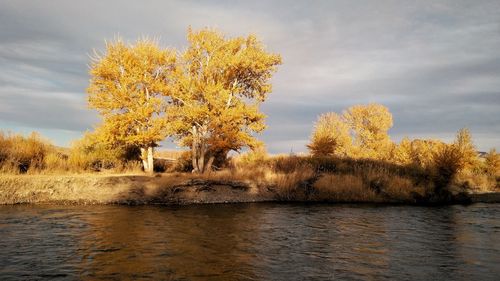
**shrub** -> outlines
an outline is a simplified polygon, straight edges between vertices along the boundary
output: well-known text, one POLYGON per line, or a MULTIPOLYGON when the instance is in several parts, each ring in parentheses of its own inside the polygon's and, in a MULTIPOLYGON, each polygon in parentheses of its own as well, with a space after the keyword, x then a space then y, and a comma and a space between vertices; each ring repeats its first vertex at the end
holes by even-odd
POLYGON ((430 171, 434 177, 434 181, 436 185, 436 192, 437 192, 448 186, 454 178, 465 166, 462 153, 456 145, 447 145, 441 150, 436 152, 433 157, 433 162, 431 167, 429 167, 430 171))
POLYGON ((53 151, 49 153, 46 156, 44 160, 45 164, 45 170, 50 171, 68 171, 69 169, 68 160, 68 156, 62 153, 53 151))
POLYGON ((457 132, 456 138, 454 144, 460 155, 461 166, 461 170, 467 170, 471 171, 477 168, 480 163, 479 159, 478 154, 472 140, 472 137, 468 129, 464 128, 457 132))
POLYGON ((326 113, 319 116, 317 122, 315 123, 313 132, 311 136, 311 142, 307 146, 313 156, 346 156, 352 144, 352 140, 349 131, 349 127, 343 117, 333 112, 326 113))
POLYGON ((264 146, 259 146, 258 148, 249 151, 231 159, 231 165, 236 166, 234 165, 247 166, 254 167, 260 165, 265 165, 265 163, 269 158, 269 156, 264 146))
POLYGON ((494 177, 500 177, 500 155, 497 153, 495 149, 491 149, 485 157, 485 172, 490 175, 494 177))
POLYGON ((70 152, 68 162, 70 169, 74 171, 97 171, 115 169, 120 169, 129 161, 137 161, 140 157, 140 151, 137 147, 131 146, 112 146, 100 140, 98 135, 94 133, 86 133, 83 138, 73 143, 70 152))
POLYGON ((0 169, 4 172, 20 173, 35 172, 42 170, 45 163, 44 159, 49 152, 54 150, 54 147, 49 143, 41 138, 38 134, 34 133, 30 134, 27 138, 21 135, 11 134, 6 135, 0 132, 0 169))
POLYGON ((175 163, 171 167, 169 170, 171 172, 191 172, 193 169, 191 153, 191 151, 183 151, 178 157, 175 163))

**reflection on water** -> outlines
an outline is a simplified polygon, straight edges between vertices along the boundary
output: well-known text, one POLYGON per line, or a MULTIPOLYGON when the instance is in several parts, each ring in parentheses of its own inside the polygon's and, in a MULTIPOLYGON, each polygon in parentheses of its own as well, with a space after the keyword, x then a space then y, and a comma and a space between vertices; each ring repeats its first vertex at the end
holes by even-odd
POLYGON ((172 207, 150 206, 129 207, 125 206, 0 206, 0 280, 63 279, 109 280, 138 279, 165 280, 321 280, 344 279, 379 280, 407 279, 416 280, 497 280, 500 271, 500 205, 477 204, 469 206, 428 207, 349 205, 248 204, 172 207))

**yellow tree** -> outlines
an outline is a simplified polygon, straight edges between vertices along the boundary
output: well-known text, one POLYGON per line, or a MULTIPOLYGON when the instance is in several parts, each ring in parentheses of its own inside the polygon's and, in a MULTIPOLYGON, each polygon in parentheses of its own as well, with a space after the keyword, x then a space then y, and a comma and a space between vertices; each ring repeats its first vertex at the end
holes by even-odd
POLYGON ((464 164, 462 168, 469 170, 477 167, 479 163, 479 159, 478 154, 472 140, 472 137, 470 132, 467 128, 463 128, 457 132, 456 138, 454 143, 460 152, 461 158, 464 164))
POLYGON ((408 137, 404 137, 399 144, 394 147, 392 158, 395 163, 404 165, 412 163, 412 142, 408 137))
POLYGON ((103 116, 103 124, 101 128, 102 138, 111 143, 126 145, 135 145, 141 149, 144 171, 153 172, 153 148, 167 136, 167 123, 164 117, 166 105, 165 97, 171 94, 171 73, 175 70, 176 62, 176 55, 174 51, 159 48, 157 42, 146 39, 140 40, 131 45, 125 44, 122 40, 118 39, 113 42, 106 44, 106 51, 102 54, 96 54, 91 63, 90 70, 91 80, 87 90, 90 107, 96 109, 103 116))
MULTIPOLYGON (((415 164, 424 168, 428 168, 432 166, 435 161, 435 155, 441 155, 443 151, 445 151, 449 145, 443 142, 438 140, 428 139, 416 139, 411 141, 411 162, 415 164)), ((451 150, 447 151, 450 152, 451 150)))
POLYGON ((392 127, 393 123, 392 115, 386 107, 382 105, 373 103, 366 105, 356 105, 349 108, 345 111, 343 116, 350 127, 354 136, 354 145, 352 153, 354 157, 382 159, 386 159, 390 153, 393 145, 388 134, 388 130, 392 127))
POLYGON ((486 172, 491 175, 494 176, 500 176, 500 155, 495 151, 497 150, 493 148, 486 154, 485 159, 486 172))
POLYGON ((175 93, 172 97, 173 106, 169 108, 168 115, 174 134, 182 145, 191 147, 194 172, 203 172, 211 168, 215 158, 225 160, 227 153, 231 150, 237 151, 246 146, 253 148, 259 144, 252 134, 260 132, 265 128, 264 120, 265 115, 259 111, 259 106, 271 91, 271 85, 269 81, 281 61, 280 55, 266 52, 262 43, 253 34, 245 37, 226 38, 223 34, 211 29, 203 29, 196 32, 189 29, 187 37, 189 46, 182 56, 181 70, 177 73, 175 93))
POLYGON ((313 156, 334 156, 332 155, 343 157, 348 155, 352 144, 352 140, 350 135, 348 126, 341 116, 333 112, 326 113, 319 116, 314 128, 311 138, 311 143, 307 145, 308 148, 313 156))

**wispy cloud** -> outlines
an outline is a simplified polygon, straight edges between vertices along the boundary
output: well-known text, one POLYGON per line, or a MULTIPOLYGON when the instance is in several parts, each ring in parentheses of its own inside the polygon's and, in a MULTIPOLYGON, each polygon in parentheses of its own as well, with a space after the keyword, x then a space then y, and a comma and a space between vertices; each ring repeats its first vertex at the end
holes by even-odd
POLYGON ((89 128, 98 120, 95 112, 87 109, 85 91, 88 81, 88 55, 94 48, 103 49, 103 41, 118 34, 128 40, 134 40, 142 35, 159 36, 163 45, 181 48, 185 46, 185 32, 188 25, 197 28, 207 26, 216 27, 230 35, 256 33, 272 51, 282 54, 284 62, 273 79, 274 89, 263 109, 268 116, 268 130, 261 136, 272 152, 303 151, 316 116, 325 111, 339 111, 353 104, 375 102, 385 103, 394 114, 395 126, 390 132, 395 140, 403 136, 452 138, 456 130, 466 125, 470 128, 481 150, 500 145, 500 17, 500 1, 314 1, 81 1, 0 1, 0 124, 14 124, 20 128, 42 129, 60 144, 66 144, 68 139, 63 133, 74 136, 89 128))

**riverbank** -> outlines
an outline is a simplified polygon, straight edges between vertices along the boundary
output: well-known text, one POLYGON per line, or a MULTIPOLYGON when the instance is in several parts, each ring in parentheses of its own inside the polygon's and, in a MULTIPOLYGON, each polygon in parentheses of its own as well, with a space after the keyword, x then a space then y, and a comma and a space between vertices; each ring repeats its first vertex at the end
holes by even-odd
POLYGON ((199 203, 249 202, 268 201, 272 200, 272 195, 261 192, 249 183, 217 180, 207 180, 173 174, 166 174, 154 176, 136 175, 105 175, 86 174, 82 175, 63 175, 59 176, 49 175, 6 175, 0 176, 0 204, 41 203, 96 204, 182 204, 199 203))
POLYGON ((363 186, 356 177, 325 174, 303 179, 292 174, 273 181, 266 181, 254 179, 233 179, 223 175, 202 176, 180 173, 169 173, 150 176, 142 174, 122 175, 99 175, 93 174, 71 175, 0 175, 0 204, 25 204, 30 203, 43 204, 47 203, 68 204, 165 204, 228 203, 279 201, 294 201, 348 203, 394 203, 415 204, 438 203, 500 202, 500 192, 465 194, 467 193, 456 193, 443 202, 429 195, 429 192, 422 188, 405 186, 405 182, 395 183, 381 191, 363 186))

